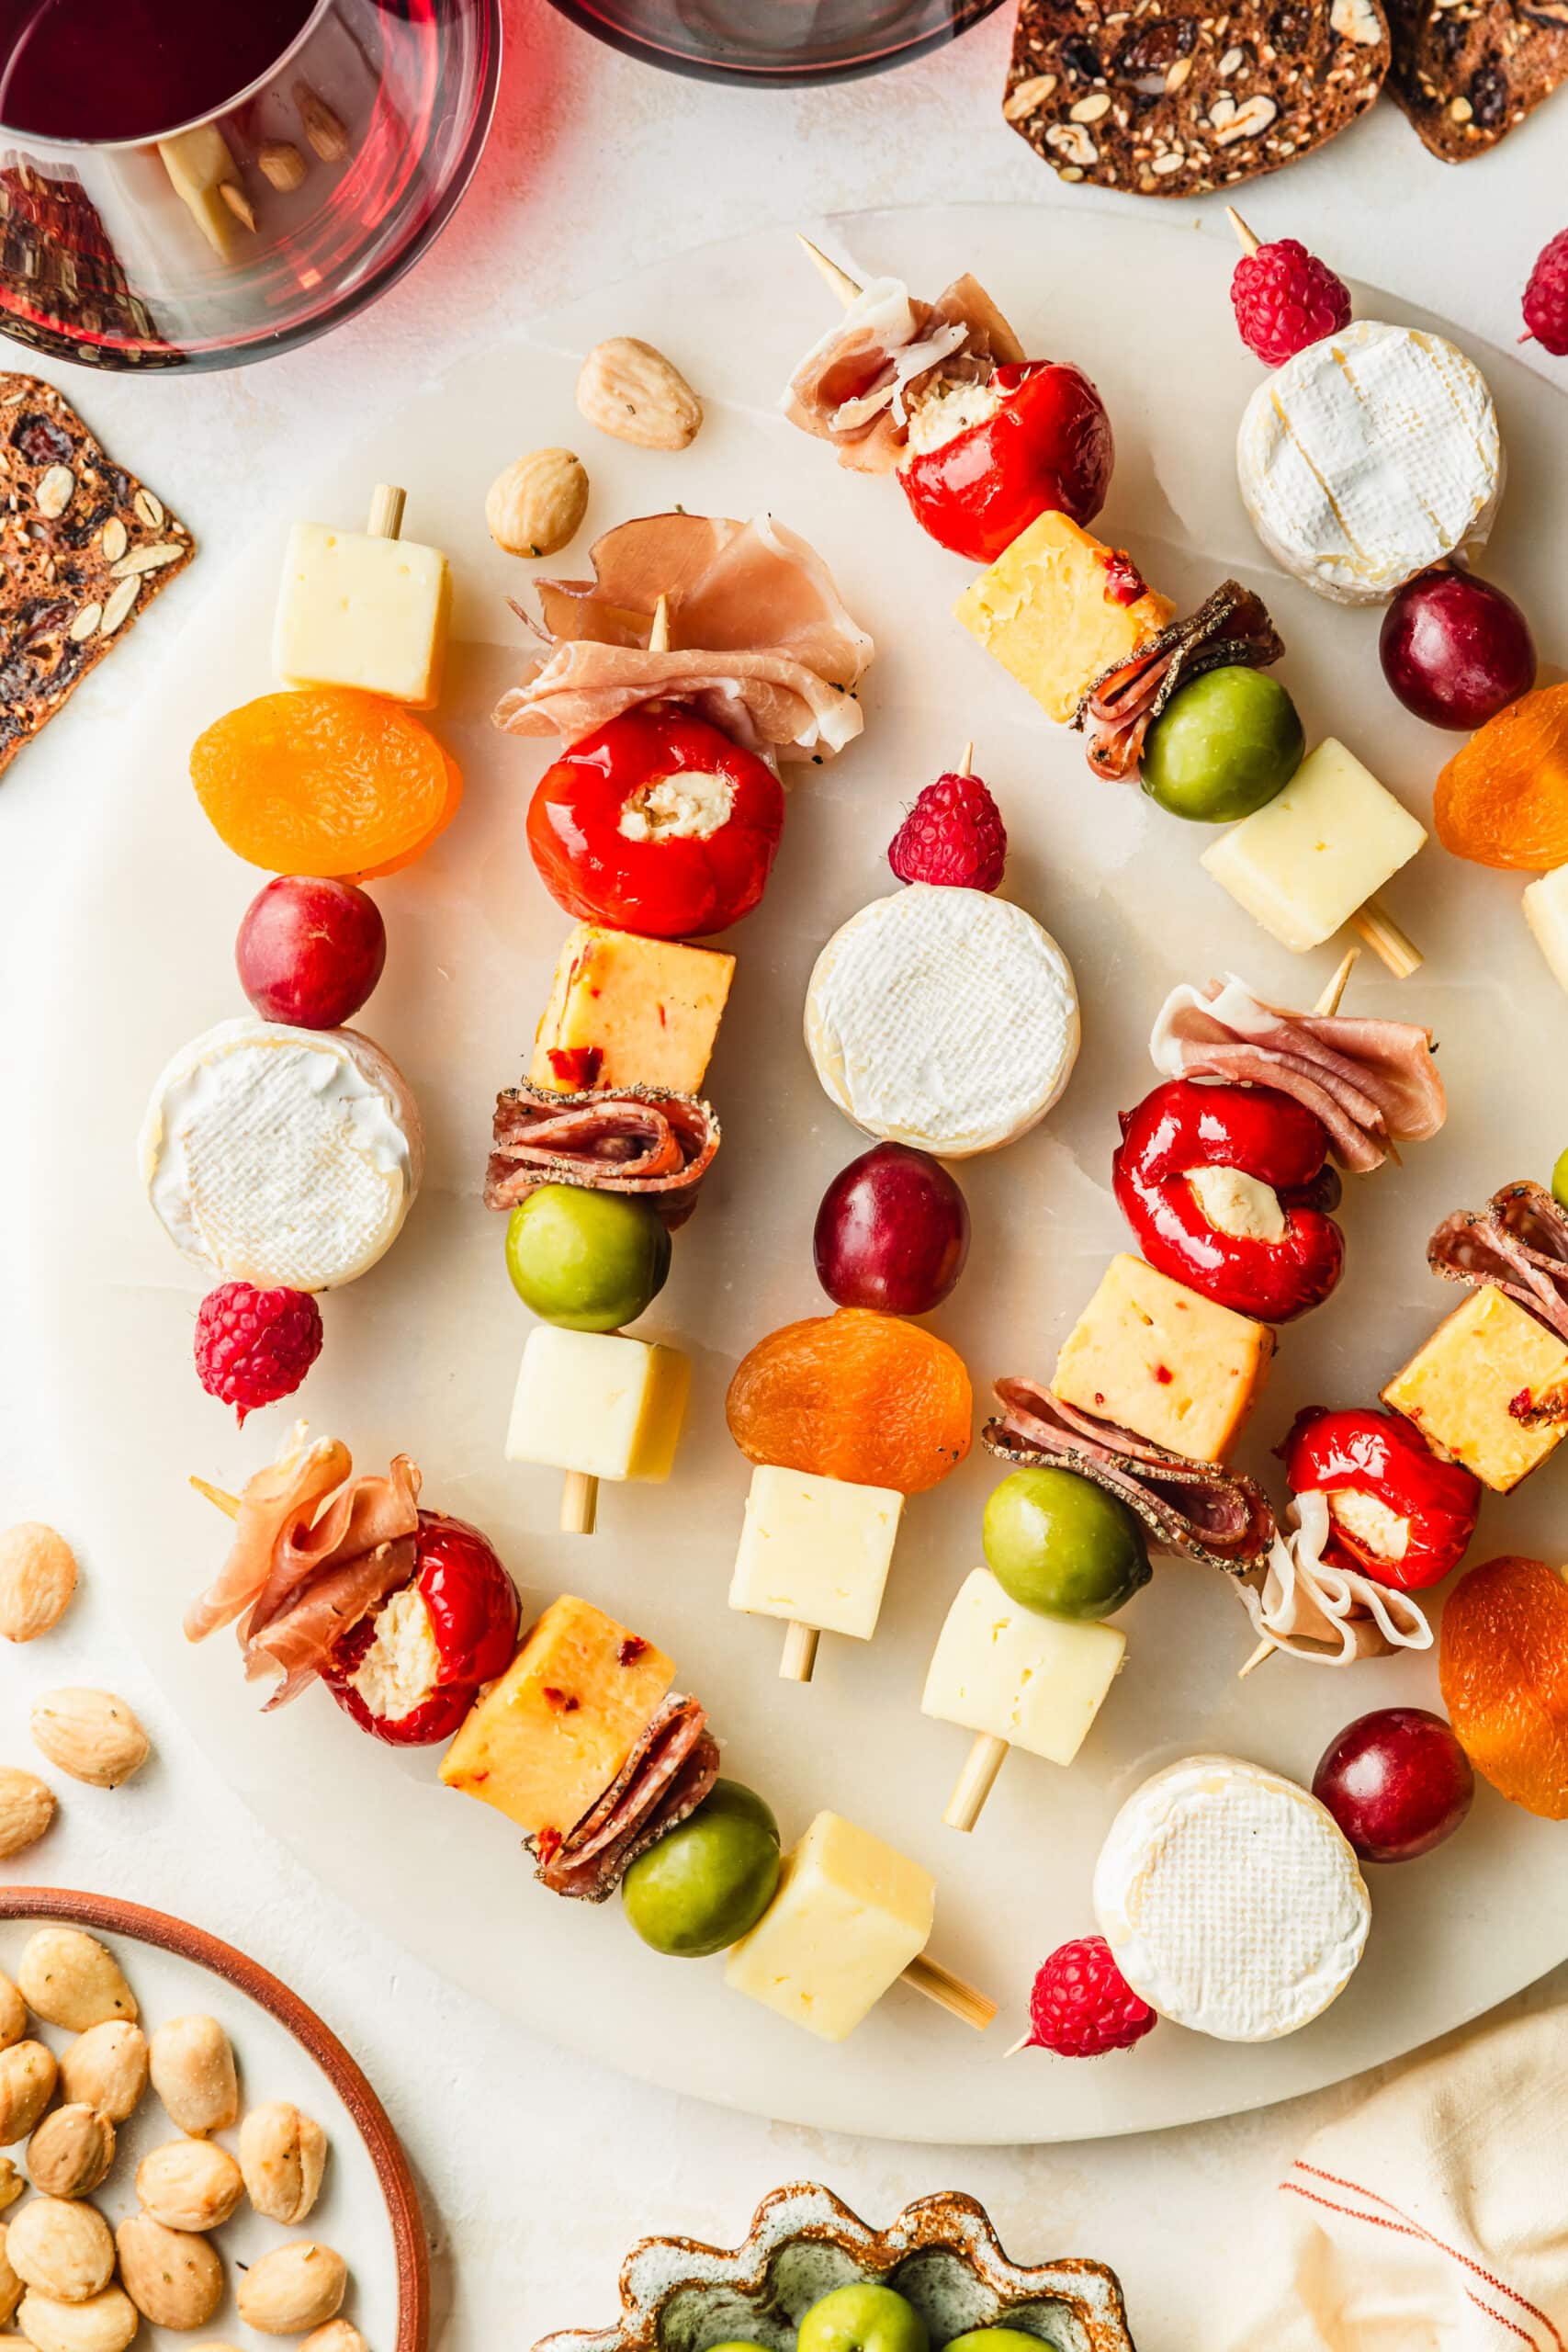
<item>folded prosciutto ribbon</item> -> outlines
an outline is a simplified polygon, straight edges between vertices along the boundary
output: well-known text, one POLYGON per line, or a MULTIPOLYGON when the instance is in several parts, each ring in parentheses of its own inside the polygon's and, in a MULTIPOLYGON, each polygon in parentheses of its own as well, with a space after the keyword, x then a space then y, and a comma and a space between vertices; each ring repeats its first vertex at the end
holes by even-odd
POLYGON ((695 1096, 641 1087, 563 1093, 525 1082, 498 1095, 484 1194, 486 1206, 508 1212, 543 1185, 560 1184, 646 1198, 671 1230, 687 1219, 722 1137, 712 1106, 695 1096))
POLYGON ((907 449, 910 411, 932 384, 986 383, 996 366, 1021 363, 1026 356, 1012 329, 976 279, 965 273, 931 303, 911 296, 902 281, 888 277, 873 280, 798 364, 780 404, 794 425, 834 446, 840 466, 869 473, 892 472, 907 449))

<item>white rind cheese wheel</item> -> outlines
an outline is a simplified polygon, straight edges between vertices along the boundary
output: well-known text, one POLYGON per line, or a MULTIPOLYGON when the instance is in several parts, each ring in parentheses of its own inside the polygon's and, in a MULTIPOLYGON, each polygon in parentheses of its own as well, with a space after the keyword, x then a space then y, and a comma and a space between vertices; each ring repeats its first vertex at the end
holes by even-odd
POLYGON ((186 1044, 169 1062, 152 1090, 138 1145, 141 1175, 155 1212, 182 1253, 220 1277, 315 1292, 346 1283, 373 1266, 395 1239, 419 1188, 423 1169, 423 1129, 416 1102, 400 1072, 379 1047, 350 1029, 317 1031, 242 1018, 220 1023, 186 1044))
POLYGON ((1361 1958, 1370 1923, 1370 1900, 1353 1850, 1328 1813, 1305 1789, 1263 1768, 1224 1756, 1194 1756, 1153 1775, 1128 1799, 1110 1826, 1092 1883, 1094 1910, 1118 1966, 1133 1989, 1165 2018, 1227 2041, 1260 2042, 1293 2032, 1322 2013, 1343 1990, 1361 1958))
POLYGON ((1349 604, 1382 603, 1416 573, 1486 537, 1502 492, 1505 466, 1497 417, 1487 384, 1471 361, 1451 344, 1431 334, 1360 320, 1301 351, 1258 386, 1243 415, 1236 449, 1241 496, 1261 542, 1284 570, 1326 597, 1349 604))
POLYGON ((915 883, 861 910, 827 943, 813 971, 806 1001, 805 1038, 823 1089, 851 1120, 869 1134, 954 1159, 995 1148, 1029 1130, 1057 1102, 1071 1075, 1081 1038, 1074 973, 1060 946, 1033 917, 1012 902, 973 889, 915 883))

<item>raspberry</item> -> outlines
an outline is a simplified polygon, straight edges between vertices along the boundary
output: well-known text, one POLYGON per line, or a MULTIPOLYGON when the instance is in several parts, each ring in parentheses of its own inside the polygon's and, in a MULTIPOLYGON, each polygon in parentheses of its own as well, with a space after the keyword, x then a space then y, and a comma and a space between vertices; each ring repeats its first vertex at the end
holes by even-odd
POLYGON ((1556 234, 1542 250, 1533 267, 1523 298, 1523 313, 1527 331, 1521 341, 1534 340, 1554 356, 1568 356, 1568 229, 1556 234))
POLYGON ((889 846, 888 862, 899 880, 996 891, 1003 878, 1008 838, 999 810, 983 781, 971 774, 945 773, 922 791, 889 846))
POLYGON ((1247 346, 1266 364, 1276 368, 1315 341, 1343 329, 1350 322, 1352 307, 1348 290, 1336 274, 1295 239, 1283 239, 1262 244, 1236 264, 1230 289, 1238 329, 1247 346))
POLYGON ((1132 1991, 1114 1962, 1105 1938, 1095 1935, 1066 1942, 1052 1954, 1036 1973, 1031 1996, 1031 2033, 1021 2047, 1043 2047, 1067 2057, 1092 2057, 1134 2046, 1157 2023, 1156 2012, 1132 1991))
POLYGON ((202 1301, 196 1322, 194 1358, 203 1387, 221 1402, 234 1405, 241 1426, 249 1411, 290 1395, 298 1388, 321 1349, 323 1325, 313 1296, 287 1287, 262 1291, 241 1280, 216 1286, 202 1301))

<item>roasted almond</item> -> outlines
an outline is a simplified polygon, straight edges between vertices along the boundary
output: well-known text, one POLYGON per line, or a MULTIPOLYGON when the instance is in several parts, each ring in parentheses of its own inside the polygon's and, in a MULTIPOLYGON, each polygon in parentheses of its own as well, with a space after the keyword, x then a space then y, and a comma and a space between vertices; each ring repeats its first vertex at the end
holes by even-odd
POLYGON ((84 2103, 71 2102, 46 2115, 28 2141, 27 2154, 28 2170, 34 2188, 48 2197, 69 2199, 87 2196, 106 2179, 117 2151, 115 2127, 107 2116, 84 2103))
POLYGON ((0 1767, 0 1858, 11 1857, 35 1843, 50 1827, 55 1809, 54 1794, 38 1776, 17 1768, 0 1767))
POLYGON ((138 2024, 116 2019, 89 2028, 67 2046, 59 2061, 61 2086, 68 2101, 85 2104, 107 2116, 117 2125, 130 2120, 146 2089, 149 2076, 148 2041, 138 2024))
POLYGON ((43 2043, 30 2040, 18 2042, 0 2052, 0 2145, 12 2145, 29 2137, 52 2096, 57 2078, 57 2064, 52 2053, 43 2043))
POLYGON ((578 457, 562 447, 536 449, 509 465, 492 482, 485 502, 485 519, 491 537, 507 552, 534 559, 556 553, 569 543, 581 525, 589 499, 589 478, 578 457))
POLYGON ((238 2119, 238 2086, 232 2049, 223 2030, 210 2016, 193 2014, 168 2021, 154 2031, 150 2043, 150 2069, 152 2085, 173 2121, 183 2132, 199 2138, 232 2124, 238 2119))
POLYGON ((313 2330, 337 2315, 346 2290, 346 2265, 333 2248, 313 2241, 296 2241, 267 2252, 243 2273, 235 2290, 240 2316, 248 2325, 265 2334, 297 2335, 313 2330))
POLYGON ((17 2312, 17 2328, 37 2352, 125 2352, 138 2331, 139 2312, 122 2289, 112 2285, 86 2301, 73 2304, 28 2289, 17 2312))
POLYGON ((617 335, 596 345, 584 360, 576 387, 577 408, 587 421, 612 436, 645 448, 672 451, 686 448, 694 438, 703 422, 702 403, 674 365, 652 345, 637 338, 617 335))
POLYGON ((55 1530, 39 1522, 23 1522, 0 1532, 0 1635, 12 1642, 26 1643, 51 1630, 63 1613, 74 1592, 78 1569, 71 1548, 55 1530))
POLYGON ((143 2158, 135 2174, 135 2192, 144 2212, 171 2230, 203 2233, 230 2219, 244 2190, 240 2166, 228 2152, 209 2140, 182 2139, 153 2149, 143 2158))
POLYGON ((139 2312, 155 2325, 181 2331, 205 2324, 223 2300, 225 2285, 222 2265, 214 2248, 203 2235, 168 2228, 143 2212, 122 2221, 115 2234, 121 2284, 139 2312))
POLYGON ((115 1788, 132 1776, 145 1762, 151 1751, 150 1740, 132 1710, 121 1700, 107 1691, 73 1688, 47 1692, 33 1704, 30 1725, 34 1741, 50 1761, 76 1780, 101 1788, 115 1788))
POLYGON ((107 2287, 115 2269, 115 2241, 102 2214, 86 2203, 38 2194, 19 2208, 7 2226, 6 2253, 13 2269, 27 2287, 67 2303, 85 2303, 107 2287))
POLYGON ((268 2219, 297 2227, 310 2213, 321 2188, 328 2150, 327 2137, 319 2123, 292 2103, 273 2100, 248 2111, 240 2131, 239 2159, 246 2190, 254 2210, 268 2219))
POLYGON ((77 2033, 114 2018, 135 2023, 138 2007, 117 1961, 106 1946, 82 1929, 51 1926, 36 1931, 24 1946, 17 1975, 17 1987, 31 2011, 47 2021, 77 2033))

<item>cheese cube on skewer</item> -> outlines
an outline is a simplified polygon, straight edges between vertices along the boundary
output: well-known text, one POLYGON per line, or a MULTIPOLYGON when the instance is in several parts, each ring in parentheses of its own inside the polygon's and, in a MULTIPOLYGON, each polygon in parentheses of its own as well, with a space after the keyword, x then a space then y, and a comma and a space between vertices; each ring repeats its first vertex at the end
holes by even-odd
POLYGON ((753 1472, 729 1595, 730 1608, 867 1641, 874 1632, 905 1498, 896 1490, 761 1464, 753 1472))
POLYGON ((362 689, 422 710, 433 707, 439 699, 450 613, 451 587, 446 557, 437 549, 412 542, 305 522, 292 526, 274 625, 273 665, 285 685, 333 685, 362 689))
POLYGON ((1205 868, 1271 936, 1296 952, 1304 952, 1324 943, 1367 903, 1423 846, 1427 836, 1420 824, 1341 743, 1327 738, 1303 763, 1282 793, 1221 838, 1201 858, 1205 868))
POLYGON ((506 1457, 607 1480, 662 1483, 671 1474, 689 1393, 691 1361, 679 1350, 619 1334, 581 1332, 539 1323, 530 1333, 525 1347, 505 1445, 506 1457))
POLYGON ((1382 1392, 1382 1401, 1412 1421, 1438 1453, 1460 1463, 1495 1493, 1507 1493, 1553 1452, 1568 1430, 1568 1422, 1551 1417, 1555 1408, 1568 1414, 1568 1351, 1561 1339, 1502 1292, 1488 1285, 1476 1290, 1443 1324, 1382 1392))
POLYGON ((776 1895, 759 1923, 732 1950, 726 1967, 725 1983, 825 2041, 843 2041, 922 1951, 931 1935, 934 1912, 935 1882, 921 1867, 847 1819, 826 1810, 816 1816, 799 1843, 784 1857, 776 1895))
POLYGON ((1048 511, 1038 517, 968 589, 953 610, 962 624, 1059 724, 1070 721, 1090 684, 1169 625, 1175 610, 1169 600, 1147 590, 1126 558, 1095 539, 1061 512, 1048 511))
POLYGON ((1117 1255, 1060 1351, 1052 1385, 1064 1401, 1194 1460, 1219 1462, 1235 1442, 1264 1381, 1275 1342, 1269 1328, 1203 1298, 1129 1254, 1117 1255))
POLYGON ((538 1028, 530 1076, 536 1085, 563 1090, 640 1085, 685 1092, 700 1091, 722 1018, 736 963, 730 955, 582 923, 569 933, 560 952, 548 1002, 538 1028))
POLYGON ((1562 987, 1568 991, 1568 865, 1561 866, 1525 888, 1522 902, 1527 922, 1551 972, 1562 987))
POLYGON ((1063 1767, 1071 1764, 1124 1661, 1125 1635, 1109 1623, 1071 1622, 1045 1617, 1013 1602, 988 1569, 973 1570, 953 1600, 931 1659, 921 1705, 926 1714, 1026 1750, 1063 1767))

